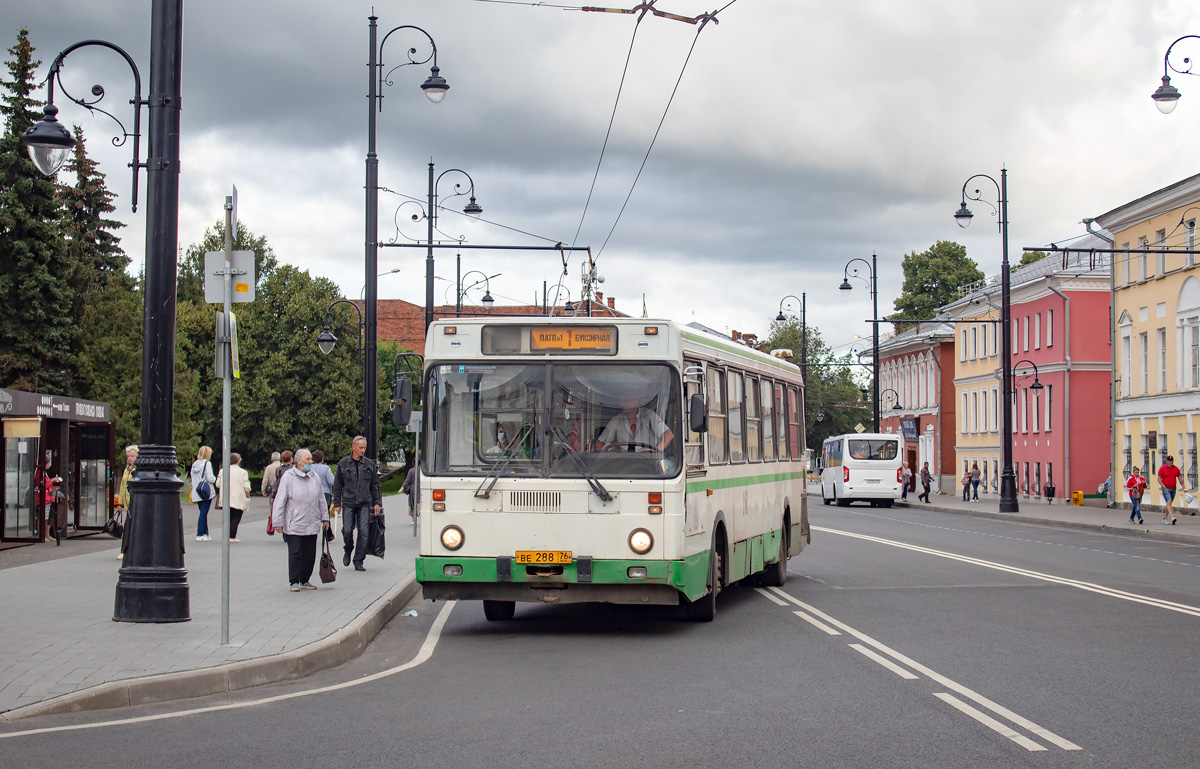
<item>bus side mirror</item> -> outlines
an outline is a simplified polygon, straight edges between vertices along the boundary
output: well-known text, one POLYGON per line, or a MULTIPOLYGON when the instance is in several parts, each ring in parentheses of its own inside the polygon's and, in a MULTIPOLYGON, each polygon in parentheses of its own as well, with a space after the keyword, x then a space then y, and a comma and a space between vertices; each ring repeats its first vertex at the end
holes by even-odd
POLYGON ((406 427, 411 419, 412 409, 412 382, 406 377, 397 375, 394 384, 394 395, 392 403, 392 415, 393 423, 398 427, 406 427))
POLYGON ((689 427, 692 432, 703 433, 707 431, 707 409, 704 395, 701 393, 694 393, 690 396, 688 412, 689 422, 689 427))

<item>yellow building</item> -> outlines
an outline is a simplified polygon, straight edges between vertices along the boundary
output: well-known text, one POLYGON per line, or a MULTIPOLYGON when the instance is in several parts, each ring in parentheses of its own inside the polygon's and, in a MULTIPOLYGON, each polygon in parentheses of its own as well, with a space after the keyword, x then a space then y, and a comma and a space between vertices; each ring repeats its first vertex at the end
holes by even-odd
MULTIPOLYGON (((1113 486, 1120 490, 1135 465, 1151 480, 1145 503, 1159 505, 1163 501, 1155 473, 1169 454, 1184 473, 1183 482, 1189 490, 1197 487, 1197 431, 1200 426, 1200 276, 1196 255, 1195 224, 1200 215, 1200 175, 1196 175, 1115 209, 1095 219, 1114 236, 1113 313, 1114 384, 1113 389, 1113 486)), ((1129 501, 1122 491, 1118 498, 1129 501)))
POLYGON ((954 464, 943 468, 943 472, 954 479, 953 493, 962 494, 961 478, 976 463, 981 471, 979 494, 998 495, 1001 464, 1001 410, 1000 395, 1001 383, 997 375, 1001 365, 999 331, 999 295, 990 296, 986 290, 973 293, 942 308, 943 316, 955 322, 955 353, 954 382, 957 417, 954 464))

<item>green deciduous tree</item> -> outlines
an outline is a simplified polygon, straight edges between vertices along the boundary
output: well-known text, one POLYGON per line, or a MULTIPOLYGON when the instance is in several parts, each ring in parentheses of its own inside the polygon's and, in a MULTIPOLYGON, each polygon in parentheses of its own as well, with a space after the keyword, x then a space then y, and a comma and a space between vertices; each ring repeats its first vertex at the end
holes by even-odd
MULTIPOLYGON (((904 279, 901 295, 895 300, 895 313, 892 318, 933 319, 938 308, 954 300, 960 287, 979 281, 985 277, 973 260, 967 258, 965 246, 949 241, 939 241, 922 253, 913 252, 904 256, 902 264, 904 279)), ((896 328, 903 328, 906 324, 898 323, 896 328)))
MULTIPOLYGON (((20 29, 7 66, 9 79, 0 81, 3 92, 0 107, 5 123, 0 139, 0 386, 33 390, 34 379, 45 372, 73 369, 78 320, 73 314, 75 295, 71 282, 73 272, 59 228, 60 203, 55 182, 38 172, 20 143, 21 134, 42 117, 39 103, 32 97, 37 65, 26 29, 20 29)), ((67 389, 69 378, 40 376, 39 382, 46 382, 50 391, 67 389)))

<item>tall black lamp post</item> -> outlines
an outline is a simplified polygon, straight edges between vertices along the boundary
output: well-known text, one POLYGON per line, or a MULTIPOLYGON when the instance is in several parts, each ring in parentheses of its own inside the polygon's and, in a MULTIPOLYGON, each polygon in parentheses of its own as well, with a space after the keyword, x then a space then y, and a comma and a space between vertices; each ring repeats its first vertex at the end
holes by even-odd
POLYGON ((1184 58, 1182 63, 1186 66, 1182 69, 1173 66, 1170 61, 1171 52, 1175 45, 1186 39, 1200 39, 1199 35, 1186 35, 1175 40, 1168 48, 1164 57, 1164 73, 1160 87, 1151 95, 1158 110, 1164 114, 1169 114, 1174 110, 1181 96, 1180 92, 1170 84, 1169 70, 1181 74, 1200 75, 1200 74, 1192 71, 1193 63, 1191 58, 1184 58))
POLYGON ((469 201, 462 212, 470 218, 477 219, 484 211, 475 199, 473 180, 468 173, 460 169, 450 169, 435 177, 435 164, 431 161, 428 165, 428 205, 426 213, 427 225, 426 295, 425 322, 426 333, 434 318, 434 233, 436 226, 438 205, 437 186, 447 174, 458 173, 466 177, 470 185, 468 192, 461 191, 458 182, 454 186, 455 192, 447 198, 469 194, 469 201))
POLYGON ((1008 255, 1007 184, 1007 170, 1002 168, 1000 182, 985 174, 978 174, 971 177, 964 183, 960 208, 953 214, 960 227, 966 228, 974 217, 966 205, 966 200, 982 201, 981 192, 977 188, 972 196, 967 193, 967 188, 973 180, 982 178, 991 181, 997 188, 1000 218, 999 225, 1002 242, 1001 285, 1001 313, 1000 328, 1002 368, 1002 424, 1003 428, 999 512, 1019 513, 1016 479, 1013 464, 1012 375, 1010 276, 1008 255))
POLYGON ((877 285, 877 257, 874 252, 870 263, 861 258, 852 259, 844 267, 844 280, 838 289, 847 295, 853 288, 848 279, 851 276, 867 281, 869 286, 873 304, 872 320, 873 330, 872 368, 873 384, 873 432, 878 433, 880 429, 879 384, 879 327, 877 285), (851 270, 851 265, 860 261, 870 269, 869 280, 860 276, 857 266, 851 270))
POLYGON ((113 620, 156 623, 190 621, 189 591, 184 564, 180 493, 182 486, 173 439, 179 165, 183 0, 153 0, 151 12, 151 48, 149 94, 143 100, 139 70, 130 55, 112 43, 96 40, 78 42, 57 55, 50 69, 44 119, 21 137, 37 167, 49 175, 57 171, 75 144, 72 136, 57 120, 53 96, 63 59, 74 50, 91 46, 106 47, 121 55, 131 68, 135 81, 133 134, 128 133, 117 118, 95 106, 106 94, 99 84, 90 89, 94 100, 79 99, 62 90, 69 100, 115 119, 124 134, 118 145, 133 137, 134 211, 136 207, 138 169, 147 168, 146 236, 140 448, 129 487, 130 496, 128 541, 116 588, 113 620), (141 107, 148 106, 148 154, 145 162, 138 160, 141 107))
POLYGON ((428 101, 434 105, 443 101, 449 88, 437 65, 437 49, 432 37, 424 30, 416 26, 404 25, 393 28, 377 44, 377 17, 372 14, 369 19, 369 88, 368 152, 366 158, 366 247, 365 256, 364 381, 366 455, 373 459, 377 457, 377 290, 378 238, 378 159, 376 153, 376 112, 382 110, 382 85, 391 84, 390 75, 396 68, 409 65, 421 65, 432 62, 430 76, 420 85, 428 101), (416 30, 427 38, 432 52, 424 59, 416 59, 417 48, 408 48, 407 60, 385 73, 382 58, 383 47, 390 36, 399 30, 416 30))

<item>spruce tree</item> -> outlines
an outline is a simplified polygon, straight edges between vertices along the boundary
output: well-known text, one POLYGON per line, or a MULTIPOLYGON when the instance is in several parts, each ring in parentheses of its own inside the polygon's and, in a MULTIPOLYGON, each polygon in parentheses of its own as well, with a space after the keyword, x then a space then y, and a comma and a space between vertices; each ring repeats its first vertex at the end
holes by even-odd
POLYGON ((72 316, 74 296, 64 240, 59 230, 60 200, 56 192, 56 182, 39 173, 19 141, 23 132, 42 118, 41 104, 30 96, 36 89, 36 69, 41 62, 34 60, 27 29, 20 29, 7 66, 9 79, 0 81, 0 113, 6 121, 0 139, 0 386, 32 390, 36 378, 42 391, 68 390, 70 376, 56 376, 59 370, 73 371, 73 351, 78 325, 72 316))

